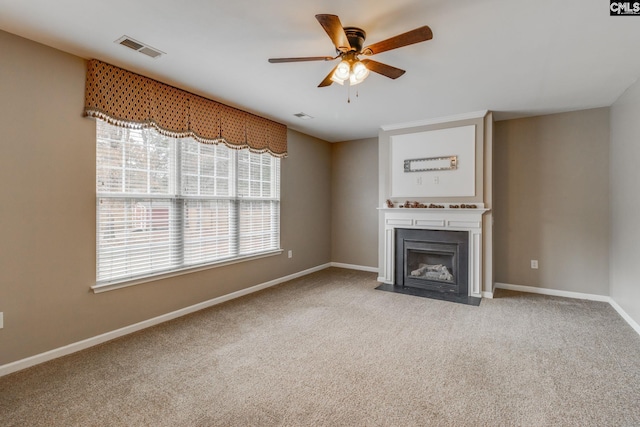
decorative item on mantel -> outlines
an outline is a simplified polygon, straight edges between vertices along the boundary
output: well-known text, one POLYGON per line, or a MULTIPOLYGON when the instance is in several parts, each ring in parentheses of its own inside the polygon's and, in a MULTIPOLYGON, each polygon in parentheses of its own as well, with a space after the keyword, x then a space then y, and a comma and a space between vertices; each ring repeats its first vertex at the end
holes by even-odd
MULTIPOLYGON (((479 207, 475 204, 450 204, 447 206, 440 204, 436 204, 432 203, 427 205, 416 201, 406 201, 398 205, 398 208, 418 208, 441 209, 447 208, 452 209, 476 209, 479 207)), ((389 199, 387 199, 385 203, 387 208, 395 208, 395 202, 389 199)))

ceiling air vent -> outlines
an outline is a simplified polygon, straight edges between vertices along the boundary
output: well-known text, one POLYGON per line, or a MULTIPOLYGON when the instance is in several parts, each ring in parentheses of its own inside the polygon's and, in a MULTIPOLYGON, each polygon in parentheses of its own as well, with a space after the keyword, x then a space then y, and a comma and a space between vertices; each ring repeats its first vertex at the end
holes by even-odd
POLYGON ((153 58, 155 58, 162 55, 162 53, 161 52, 150 48, 145 46, 141 49, 137 50, 141 53, 144 54, 153 58))
POLYGON ((164 54, 164 52, 160 51, 145 44, 135 40, 127 36, 123 36, 114 42, 127 47, 136 51, 152 58, 157 58, 164 54))

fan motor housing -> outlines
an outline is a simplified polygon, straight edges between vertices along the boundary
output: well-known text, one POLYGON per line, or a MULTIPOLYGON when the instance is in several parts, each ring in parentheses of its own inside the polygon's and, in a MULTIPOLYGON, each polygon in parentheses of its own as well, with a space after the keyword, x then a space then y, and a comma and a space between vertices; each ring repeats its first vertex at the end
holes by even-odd
POLYGON ((344 30, 352 49, 351 50, 359 53, 362 49, 364 42, 366 38, 366 32, 360 28, 356 27, 344 27, 344 30))

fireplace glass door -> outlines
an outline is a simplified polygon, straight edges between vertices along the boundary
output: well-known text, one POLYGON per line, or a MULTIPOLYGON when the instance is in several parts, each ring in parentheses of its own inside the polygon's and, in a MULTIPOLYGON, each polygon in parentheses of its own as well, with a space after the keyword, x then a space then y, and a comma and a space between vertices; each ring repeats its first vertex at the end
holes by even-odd
POLYGON ((396 285, 419 288, 435 291, 458 294, 466 294, 468 290, 468 232, 412 229, 396 229, 396 285))

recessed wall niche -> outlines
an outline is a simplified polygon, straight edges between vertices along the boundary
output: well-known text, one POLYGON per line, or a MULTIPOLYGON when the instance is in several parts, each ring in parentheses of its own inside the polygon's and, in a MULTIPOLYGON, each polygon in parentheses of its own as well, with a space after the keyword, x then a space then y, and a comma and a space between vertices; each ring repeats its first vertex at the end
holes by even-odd
POLYGON ((415 197, 475 197, 476 125, 470 125, 450 128, 389 136, 390 152, 390 197, 408 198, 415 197))

